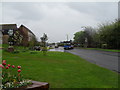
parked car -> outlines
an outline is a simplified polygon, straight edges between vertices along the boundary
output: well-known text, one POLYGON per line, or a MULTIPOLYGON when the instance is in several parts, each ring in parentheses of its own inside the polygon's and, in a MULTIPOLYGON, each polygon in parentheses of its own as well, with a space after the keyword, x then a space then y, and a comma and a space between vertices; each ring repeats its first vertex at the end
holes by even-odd
POLYGON ((34 50, 39 51, 41 50, 40 46, 34 46, 34 48, 33 46, 34 50))
POLYGON ((64 44, 64 49, 67 50, 75 48, 74 47, 74 46, 70 44, 66 44, 65 46, 64 44))

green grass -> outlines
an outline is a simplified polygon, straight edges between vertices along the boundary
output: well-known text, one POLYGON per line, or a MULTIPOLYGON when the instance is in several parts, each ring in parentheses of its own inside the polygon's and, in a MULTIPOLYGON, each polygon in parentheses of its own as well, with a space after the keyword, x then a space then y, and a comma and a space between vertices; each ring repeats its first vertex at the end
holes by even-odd
POLYGON ((30 54, 30 52, 25 52, 17 54, 14 54, 3 51, 3 59, 7 60, 8 63, 16 65, 21 65, 22 67, 22 73, 24 77, 25 78, 38 81, 51 83, 50 84, 50 87, 53 88, 117 88, 118 82, 118 74, 109 70, 105 69, 94 64, 92 64, 81 58, 75 55, 69 54, 71 53, 61 52, 48 52, 47 56, 43 56, 41 52, 37 52, 34 54, 30 54))
POLYGON ((120 50, 108 49, 95 48, 83 48, 85 49, 94 50, 98 50, 107 51, 116 52, 120 52, 120 50))

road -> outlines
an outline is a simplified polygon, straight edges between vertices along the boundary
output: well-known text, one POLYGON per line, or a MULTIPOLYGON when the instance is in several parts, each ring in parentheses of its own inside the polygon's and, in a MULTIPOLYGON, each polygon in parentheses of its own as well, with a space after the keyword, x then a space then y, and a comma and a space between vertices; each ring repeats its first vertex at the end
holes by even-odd
POLYGON ((118 58, 120 58, 120 56, 117 55, 120 55, 120 52, 119 54, 116 52, 110 52, 97 50, 93 50, 81 49, 74 49, 72 50, 64 50, 67 52, 77 55, 86 60, 90 62, 98 65, 102 67, 106 68, 110 70, 115 71, 120 73, 120 70, 118 68, 118 58))
POLYGON ((49 49, 49 51, 55 51, 64 52, 64 48, 62 47, 57 48, 49 49))

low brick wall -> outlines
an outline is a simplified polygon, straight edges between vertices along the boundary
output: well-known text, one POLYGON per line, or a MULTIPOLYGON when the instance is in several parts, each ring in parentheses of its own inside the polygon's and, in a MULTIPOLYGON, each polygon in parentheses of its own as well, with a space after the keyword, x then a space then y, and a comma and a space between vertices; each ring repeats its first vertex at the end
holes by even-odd
POLYGON ((32 81, 33 84, 28 86, 24 86, 19 88, 11 88, 5 90, 49 90, 49 83, 45 82, 32 81))

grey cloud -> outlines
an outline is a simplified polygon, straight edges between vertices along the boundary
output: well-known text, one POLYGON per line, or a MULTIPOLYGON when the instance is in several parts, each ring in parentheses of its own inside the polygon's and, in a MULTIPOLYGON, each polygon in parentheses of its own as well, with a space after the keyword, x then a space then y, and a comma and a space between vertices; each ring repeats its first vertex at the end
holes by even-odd
POLYGON ((10 22, 14 22, 19 25, 22 24, 23 24, 26 26, 39 38, 41 37, 43 33, 47 33, 49 38, 50 43, 51 42, 55 42, 63 40, 66 40, 66 34, 70 35, 69 36, 69 39, 72 39, 74 33, 81 30, 81 26, 93 26, 91 27, 97 26, 97 23, 100 23, 106 21, 104 20, 109 20, 113 21, 116 17, 116 11, 117 13, 116 7, 116 3, 88 3, 90 2, 82 3, 60 3, 27 3, 29 2, 25 3, 25 2, 23 3, 5 3, 3 4, 4 10, 3 14, 4 16, 4 21, 5 23, 10 22), (9 8, 9 12, 8 10, 9 8))
POLYGON ((106 21, 110 21, 116 19, 117 19, 118 15, 117 17, 118 13, 118 3, 116 2, 84 2, 78 3, 74 2, 76 3, 68 3, 69 7, 73 9, 78 10, 80 12, 81 12, 94 16, 95 19, 101 22, 106 21))
POLYGON ((18 11, 19 13, 20 11, 20 16, 19 16, 15 19, 29 20, 34 20, 32 21, 37 20, 38 20, 42 19, 44 15, 40 12, 40 8, 38 11, 38 8, 35 6, 39 4, 35 3, 27 2, 22 3, 24 2, 20 2, 18 3, 3 3, 3 6, 8 7, 9 9, 9 7, 13 9, 18 11))

